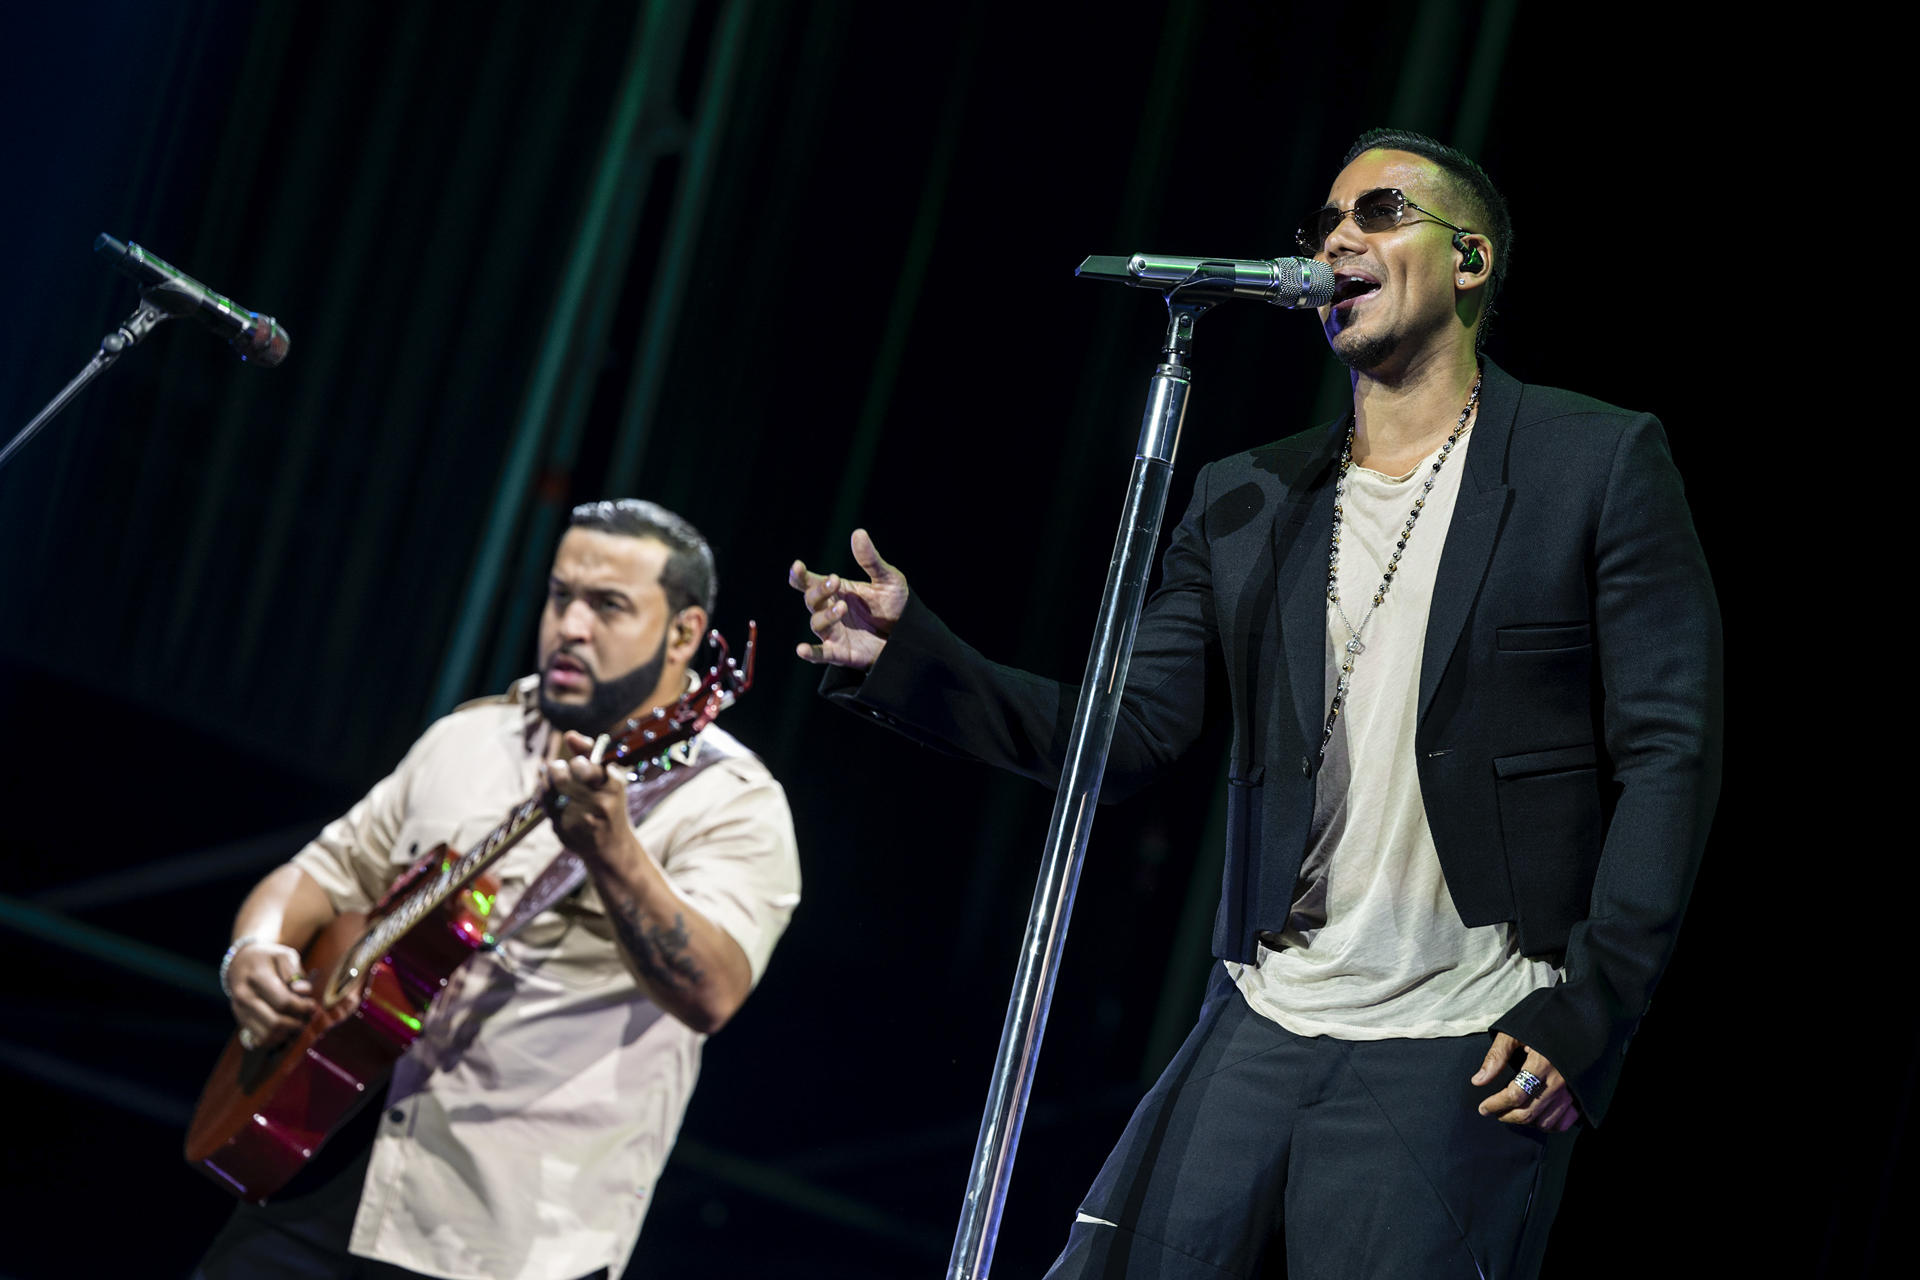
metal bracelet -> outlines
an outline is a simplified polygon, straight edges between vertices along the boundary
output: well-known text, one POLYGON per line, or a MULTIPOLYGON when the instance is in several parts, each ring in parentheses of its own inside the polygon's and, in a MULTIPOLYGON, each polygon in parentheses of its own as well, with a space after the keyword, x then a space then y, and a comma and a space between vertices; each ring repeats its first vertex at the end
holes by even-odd
POLYGON ((233 997, 229 984, 229 970, 234 959, 240 951, 251 945, 274 941, 263 936, 255 935, 244 935, 232 942, 221 960, 218 970, 218 983, 223 994, 231 1001, 233 997))

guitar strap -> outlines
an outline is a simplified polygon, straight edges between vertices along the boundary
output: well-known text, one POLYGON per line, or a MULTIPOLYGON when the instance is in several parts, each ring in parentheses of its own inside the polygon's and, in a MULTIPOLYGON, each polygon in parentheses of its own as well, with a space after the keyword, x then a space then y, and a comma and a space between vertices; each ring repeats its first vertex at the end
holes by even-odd
MULTIPOLYGON (((627 805, 630 822, 636 827, 652 808, 711 764, 749 752, 728 736, 704 730, 692 738, 669 749, 661 759, 665 767, 651 777, 627 785, 627 805)), ((492 935, 492 949, 500 946, 542 912, 557 904, 580 886, 589 874, 580 856, 563 848, 521 895, 511 914, 492 935)))

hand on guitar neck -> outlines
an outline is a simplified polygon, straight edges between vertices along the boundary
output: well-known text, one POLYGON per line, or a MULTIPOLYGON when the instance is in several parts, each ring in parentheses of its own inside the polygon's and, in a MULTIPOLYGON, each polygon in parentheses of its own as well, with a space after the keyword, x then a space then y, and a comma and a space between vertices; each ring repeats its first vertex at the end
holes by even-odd
POLYGON ((633 833, 628 817, 625 786, 632 776, 630 768, 602 763, 608 741, 605 735, 597 741, 579 732, 567 731, 559 743, 558 758, 548 761, 549 809, 554 829, 562 844, 587 858, 617 856, 633 833))
POLYGON ((600 762, 605 747, 578 733, 568 732, 559 758, 547 764, 548 810, 560 841, 585 861, 611 922, 620 952, 639 985, 656 1004, 703 1034, 716 1032, 743 1003, 752 986, 749 960, 734 939, 680 897, 654 858, 644 850, 627 813, 627 767, 600 762))

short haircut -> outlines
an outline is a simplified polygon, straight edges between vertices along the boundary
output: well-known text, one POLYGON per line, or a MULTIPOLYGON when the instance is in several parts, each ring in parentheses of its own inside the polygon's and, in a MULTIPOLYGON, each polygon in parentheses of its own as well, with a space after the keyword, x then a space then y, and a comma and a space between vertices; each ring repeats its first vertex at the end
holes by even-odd
POLYGON ((659 577, 670 610, 674 613, 695 605, 704 609, 711 620, 717 597, 717 577, 712 550, 703 535, 684 518, 653 502, 629 498, 585 503, 572 508, 570 526, 620 535, 655 540, 667 546, 669 554, 659 577))
POLYGON ((1506 200, 1480 165, 1465 153, 1425 135, 1408 130, 1376 128, 1363 133, 1350 148, 1341 164, 1343 168, 1367 151, 1379 149, 1403 151, 1424 157, 1439 167, 1451 194, 1464 202, 1468 210, 1460 216, 1467 229, 1486 236, 1492 241, 1494 258, 1476 340, 1484 339, 1495 301, 1506 277, 1512 250, 1513 230, 1506 200))

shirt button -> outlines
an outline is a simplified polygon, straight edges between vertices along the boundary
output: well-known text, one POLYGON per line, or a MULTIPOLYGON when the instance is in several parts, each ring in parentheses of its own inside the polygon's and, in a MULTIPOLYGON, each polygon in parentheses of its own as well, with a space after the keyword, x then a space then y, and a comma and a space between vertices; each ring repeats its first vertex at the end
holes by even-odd
POLYGON ((390 1110, 388 1114, 388 1119, 393 1123, 398 1124, 404 1122, 404 1111, 397 1107, 390 1110))

